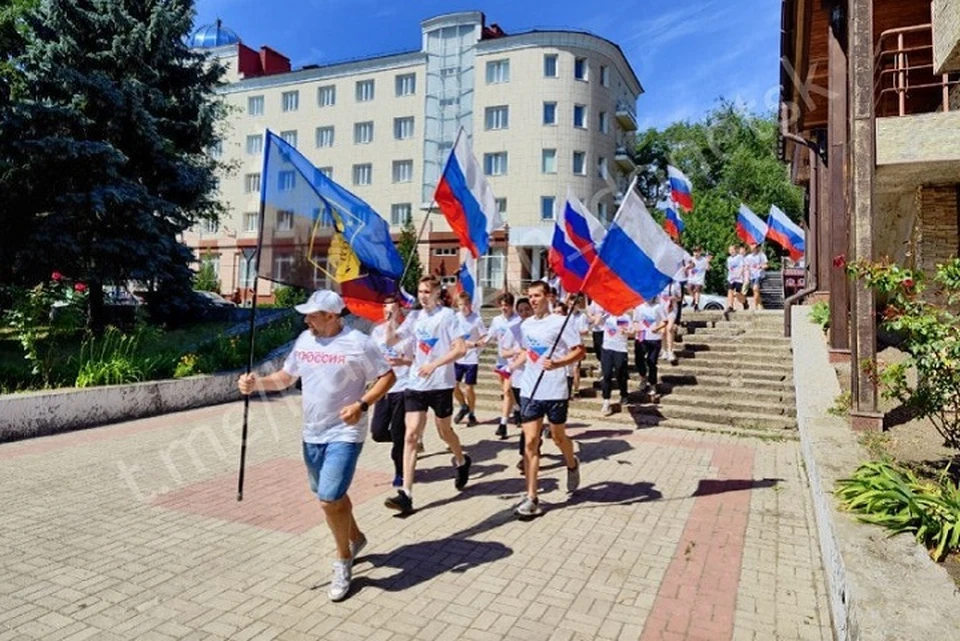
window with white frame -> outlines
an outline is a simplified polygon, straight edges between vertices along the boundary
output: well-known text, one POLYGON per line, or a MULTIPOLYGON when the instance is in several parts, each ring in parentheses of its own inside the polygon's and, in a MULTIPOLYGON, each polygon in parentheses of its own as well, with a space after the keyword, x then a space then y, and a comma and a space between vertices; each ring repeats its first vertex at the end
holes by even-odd
POLYGON ((413 138, 414 134, 414 117, 401 117, 394 119, 394 137, 398 140, 403 140, 413 138))
POLYGON ((487 84, 505 83, 510 81, 510 69, 509 60, 505 59, 504 60, 488 61, 486 64, 486 80, 487 84))
POLYGON ((314 269, 312 280, 314 289, 330 289, 330 280, 327 271, 327 260, 326 256, 314 255, 312 261, 314 269))
POLYGON ((373 134, 374 124, 371 120, 365 122, 355 123, 354 136, 354 140, 356 144, 370 144, 373 140, 373 134))
POLYGON ((316 148, 328 148, 334 146, 334 135, 335 131, 333 126, 325 126, 316 128, 316 148))
POLYGON ((318 87, 317 96, 318 106, 323 107, 334 106, 336 102, 336 85, 326 85, 324 86, 318 87))
POLYGON ((485 129, 490 130, 507 129, 509 126, 509 106, 495 106, 485 108, 485 129))
POLYGON ((558 77, 558 54, 544 54, 544 77, 553 78, 558 77))
POLYGON ((208 152, 211 158, 216 159, 221 159, 223 152, 223 144, 222 140, 217 140, 208 148, 208 152))
POLYGON ((573 166, 572 164, 573 173, 577 175, 586 175, 586 153, 581 151, 574 151, 573 154, 573 166))
POLYGON ((604 157, 599 157, 597 164, 598 177, 605 179, 609 178, 608 177, 608 170, 607 159, 604 157))
POLYGON ((326 167, 320 167, 319 170, 321 174, 328 178, 332 179, 333 173, 333 166, 328 166, 326 167))
POLYGON ((609 117, 607 112, 599 112, 598 117, 598 127, 600 132, 605 134, 609 134, 609 117))
POLYGON ((355 90, 357 102, 361 102, 372 101, 374 98, 374 88, 375 90, 374 80, 370 79, 370 80, 357 81, 355 90))
POLYGON ((556 149, 542 149, 542 154, 541 171, 545 174, 554 174, 557 172, 556 155, 556 149))
POLYGON ((498 213, 505 215, 507 211, 507 198, 495 198, 495 203, 498 213))
POLYGON ((600 76, 601 84, 605 87, 609 87, 609 68, 604 65, 600 65, 600 76))
POLYGON ((246 153, 250 155, 256 155, 262 153, 263 149, 263 134, 255 134, 246 136, 246 153))
POLYGON ((557 102, 543 102, 543 125, 556 125, 557 123, 556 117, 557 107, 557 102))
POLYGON ((242 253, 238 258, 238 287, 245 289, 253 286, 255 279, 255 257, 246 258, 242 253))
POLYGON ((259 212, 245 212, 243 218, 243 232, 259 232, 259 212))
POLYGON ((441 108, 451 106, 458 105, 460 101, 459 97, 451 97, 447 98, 442 98, 439 102, 441 108))
POLYGON ((395 226, 401 226, 407 224, 412 218, 412 205, 409 203, 401 203, 391 205, 391 224, 395 226))
POLYGON ((586 57, 576 57, 574 65, 574 76, 576 80, 588 81, 588 62, 586 57))
POLYGON ((573 122, 573 126, 577 128, 586 128, 586 111, 587 109, 585 105, 574 105, 573 122))
POLYGON ((393 183, 405 183, 412 182, 413 178, 413 160, 401 160, 399 161, 393 161, 392 168, 393 183))
POLYGON ((278 172, 278 185, 277 187, 279 191, 292 191, 296 185, 296 172, 292 170, 284 170, 278 172))
POLYGON ((365 163, 363 164, 357 164, 353 165, 353 185, 368 185, 372 184, 372 163, 365 163))
POLYGON ((220 255, 218 254, 208 252, 203 254, 201 257, 201 265, 204 267, 210 268, 215 276, 219 279, 220 269, 220 255))
POLYGON ((259 116, 264 114, 264 95, 259 95, 257 96, 252 96, 248 97, 247 106, 248 115, 253 116, 259 116))
POLYGON ((295 90, 293 91, 289 91, 281 93, 282 103, 282 112, 288 112, 297 111, 299 106, 299 91, 295 90))
POLYGON ((249 173, 244 176, 244 189, 245 193, 260 193, 261 177, 260 173, 249 173))
POLYGON ((505 175, 507 172, 507 152, 499 152, 495 153, 488 153, 484 154, 484 174, 491 176, 505 175))
POLYGON ((459 249, 454 247, 455 248, 434 248, 434 256, 459 256, 459 249))
POLYGON ((597 203, 597 212, 598 218, 602 223, 606 224, 609 220, 609 210, 607 204, 603 202, 597 203))
POLYGON ((216 234, 219 230, 219 222, 214 220, 205 219, 201 222, 200 229, 200 233, 212 234, 216 234))
POLYGON ((460 71, 459 67, 450 66, 441 68, 440 73, 441 78, 448 78, 456 76, 460 71))
POLYGON ((282 131, 280 135, 282 140, 283 140, 295 148, 297 147, 297 130, 289 130, 287 131, 282 131))
POLYGON ((282 282, 289 281, 292 274, 294 263, 294 256, 291 254, 279 254, 274 256, 273 275, 276 280, 282 282))
POLYGON ((541 196, 541 220, 555 220, 555 197, 551 196, 541 196))
POLYGON ((412 73, 408 74, 396 75, 395 82, 396 96, 398 97, 414 95, 416 88, 416 74, 412 73))
POLYGON ((278 210, 276 214, 277 218, 276 223, 276 227, 277 231, 292 231, 294 224, 294 212, 290 210, 278 210))

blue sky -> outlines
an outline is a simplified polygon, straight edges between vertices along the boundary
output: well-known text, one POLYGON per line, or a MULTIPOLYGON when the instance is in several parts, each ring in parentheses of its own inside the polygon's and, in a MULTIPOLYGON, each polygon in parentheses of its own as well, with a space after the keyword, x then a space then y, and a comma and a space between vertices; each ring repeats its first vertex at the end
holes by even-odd
POLYGON ((780 12, 779 0, 676 0, 672 4, 647 0, 611 2, 585 2, 581 0, 554 0, 548 3, 519 0, 288 0, 279 3, 260 0, 197 0, 197 25, 213 22, 218 17, 254 49, 266 44, 289 56, 295 67, 416 49, 420 46, 419 20, 439 14, 463 10, 483 10, 488 24, 496 22, 508 33, 547 28, 586 30, 619 43, 647 91, 637 103, 641 128, 662 127, 680 119, 697 120, 723 96, 754 110, 772 111, 777 100, 780 12))

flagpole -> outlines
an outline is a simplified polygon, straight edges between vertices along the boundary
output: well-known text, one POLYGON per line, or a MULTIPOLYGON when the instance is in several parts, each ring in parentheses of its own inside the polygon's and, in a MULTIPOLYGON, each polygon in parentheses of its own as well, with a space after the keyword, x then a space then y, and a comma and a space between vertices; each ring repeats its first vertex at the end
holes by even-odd
MULTIPOLYGON (((257 292, 259 277, 259 270, 262 247, 267 183, 269 182, 267 171, 271 145, 270 140, 271 132, 267 129, 264 136, 266 144, 263 162, 259 211, 257 246, 254 256, 254 268, 253 297, 250 316, 249 331, 248 355, 246 371, 247 376, 252 372, 254 364, 255 335, 257 303, 257 292)), ((238 503, 243 500, 243 490, 245 474, 245 463, 248 435, 250 400, 250 394, 245 394, 244 403, 238 475, 237 498, 238 503)), ((249 262, 247 268, 249 275, 249 262)))

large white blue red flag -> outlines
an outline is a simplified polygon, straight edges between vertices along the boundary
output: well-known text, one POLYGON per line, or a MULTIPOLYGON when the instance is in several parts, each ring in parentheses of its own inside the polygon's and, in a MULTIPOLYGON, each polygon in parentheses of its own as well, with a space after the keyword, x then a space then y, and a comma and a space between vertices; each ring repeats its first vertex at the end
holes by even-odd
POLYGON ((767 224, 764 222, 744 204, 741 204, 737 215, 736 228, 736 234, 744 243, 758 245, 763 243, 767 236, 768 228, 767 224))
POLYGON ((667 199, 657 204, 657 208, 665 212, 664 228, 671 237, 675 240, 679 240, 680 236, 685 229, 685 224, 679 212, 678 207, 672 199, 667 199))
POLYGON ((677 205, 685 211, 689 212, 694 209, 692 194, 693 185, 684 173, 671 165, 667 165, 667 174, 671 198, 677 205))
POLYGON ((461 246, 467 249, 475 259, 488 252, 490 234, 503 225, 492 190, 470 149, 465 134, 461 129, 437 185, 434 197, 441 211, 459 240, 461 246))
POLYGON ((802 228, 792 221, 784 212, 774 205, 771 205, 768 220, 768 228, 767 237, 775 241, 788 252, 792 260, 797 261, 805 254, 805 236, 802 228))
POLYGON ((470 298, 474 309, 479 310, 481 304, 479 288, 477 287, 476 268, 477 261, 472 256, 468 255, 461 264, 458 274, 458 278, 456 286, 457 293, 466 292, 470 298))
POLYGON ((564 290, 573 293, 579 292, 605 232, 603 226, 568 188, 567 200, 555 223, 554 233, 548 256, 550 266, 560 279, 564 290))
POLYGON ((682 248, 675 244, 653 218, 631 185, 625 197, 584 282, 583 291, 611 314, 620 315, 647 300, 654 300, 684 267, 686 254, 682 248))

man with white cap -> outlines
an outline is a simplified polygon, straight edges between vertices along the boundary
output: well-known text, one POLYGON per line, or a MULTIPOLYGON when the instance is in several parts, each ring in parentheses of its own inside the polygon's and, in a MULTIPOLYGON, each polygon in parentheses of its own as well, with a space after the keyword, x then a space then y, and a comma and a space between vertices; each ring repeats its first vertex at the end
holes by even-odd
POLYGON ((304 304, 295 307, 298 312, 305 315, 306 330, 297 339, 281 370, 262 378, 249 374, 242 375, 237 383, 241 393, 280 391, 293 385, 299 376, 302 380, 303 430, 303 454, 311 490, 318 498, 337 546, 338 558, 334 563, 329 595, 332 601, 342 600, 349 593, 353 560, 367 542, 353 516, 351 502, 347 494, 367 431, 366 412, 369 406, 382 398, 395 382, 395 375, 374 341, 360 331, 344 327, 341 317, 345 303, 336 292, 318 289, 304 304))

